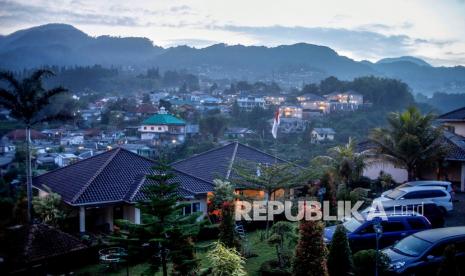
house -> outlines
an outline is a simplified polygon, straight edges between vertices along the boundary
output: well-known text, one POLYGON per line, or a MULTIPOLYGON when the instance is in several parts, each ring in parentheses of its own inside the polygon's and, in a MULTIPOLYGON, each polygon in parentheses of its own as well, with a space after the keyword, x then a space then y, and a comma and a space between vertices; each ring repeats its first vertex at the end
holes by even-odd
POLYGON ((237 99, 237 103, 238 105, 242 110, 249 111, 253 110, 255 108, 260 108, 264 109, 265 107, 265 99, 262 97, 249 96, 245 97, 241 97, 237 99))
POLYGON ((363 104, 363 95, 353 91, 348 91, 346 92, 334 92, 329 94, 325 96, 328 101, 328 112, 352 111, 358 110, 363 104))
POLYGON ((65 146, 78 145, 82 145, 84 142, 84 135, 82 134, 69 134, 71 135, 65 136, 60 138, 60 145, 65 146))
MULTIPOLYGON (((10 141, 17 142, 24 142, 26 139, 26 130, 24 129, 17 129, 9 132, 5 135, 10 141)), ((40 132, 35 130, 31 129, 31 139, 33 142, 36 141, 42 141, 47 139, 47 136, 40 132)))
POLYGON ((329 111, 329 103, 327 99, 321 96, 315 94, 309 93, 296 97, 299 102, 302 108, 308 112, 319 113, 328 113, 329 111))
POLYGON ((335 92, 325 95, 325 97, 328 101, 335 102, 351 104, 355 106, 358 106, 363 104, 363 95, 357 92, 353 91, 349 90, 351 91, 341 92, 335 92))
POLYGON ((185 139, 186 133, 186 122, 166 112, 165 108, 161 107, 159 112, 156 114, 143 121, 141 125, 138 129, 141 135, 141 140, 151 140, 154 145, 169 144, 174 144, 183 143, 185 139))
POLYGON ((333 141, 336 133, 332 128, 314 128, 311 133, 311 142, 313 143, 317 143, 325 141, 333 141))
MULTIPOLYGON (((461 191, 465 192, 465 107, 460 108, 441 115, 437 118, 437 122, 445 127, 443 142, 446 146, 447 150, 447 154, 444 159, 444 163, 439 173, 439 176, 453 183, 460 188, 461 191)), ((422 177, 430 175, 428 172, 422 172, 422 177)))
POLYGON ((136 116, 149 116, 157 113, 158 109, 156 107, 149 103, 143 103, 139 105, 138 105, 135 110, 134 112, 136 116))
MULTIPOLYGON (((136 223, 141 223, 140 210, 134 205, 138 202, 147 198, 143 191, 146 186, 151 184, 150 180, 145 176, 153 173, 154 161, 119 147, 63 167, 33 178, 33 187, 39 191, 39 196, 47 194, 46 186, 56 193, 60 194, 64 203, 76 211, 76 219, 79 223, 80 232, 97 229, 113 230, 114 219, 126 219, 136 223)), ((179 183, 178 193, 187 206, 184 212, 199 211, 206 215, 207 209, 207 198, 214 190, 214 179, 224 179, 233 181, 238 178, 233 169, 238 164, 246 161, 258 164, 265 164, 282 163, 286 161, 256 149, 236 142, 228 144, 171 164, 173 168, 174 181, 179 183)), ((249 196, 264 197, 263 191, 242 186, 237 188, 239 193, 249 196)), ((283 190, 275 193, 282 194, 283 190)))
POLYGON ((284 96, 266 96, 264 97, 266 106, 279 106, 285 102, 286 101, 286 97, 284 96))
POLYGON ((21 225, 15 226, 5 229, 4 234, 5 236, 0 249, 0 255, 2 258, 1 268, 7 269, 5 275, 38 275, 67 274, 81 263, 78 261, 84 258, 83 254, 89 254, 87 246, 78 238, 45 224, 33 224, 29 225, 21 225))
POLYGON ((295 118, 302 119, 302 114, 303 112, 302 107, 296 106, 292 106, 288 105, 290 106, 281 106, 279 109, 280 115, 281 113, 281 118, 295 118))
MULTIPOLYGON (((39 196, 46 195, 48 186, 54 192, 60 194, 64 203, 76 211, 76 218, 79 222, 79 231, 101 229, 112 230, 114 219, 126 219, 136 223, 140 223, 140 211, 135 207, 135 203, 146 198, 143 192, 144 188, 151 180, 147 179, 145 175, 153 173, 154 161, 119 147, 77 162, 63 168, 45 173, 33 179, 33 185, 39 192, 39 196)), ((187 173, 176 170, 174 172, 176 176, 174 180, 180 184, 178 191, 179 195, 186 201, 192 204, 191 208, 206 213, 207 193, 213 190, 212 184, 187 173)))
POLYGON ((465 137, 465 107, 460 108, 447 113, 440 115, 437 119, 437 121, 443 125, 449 132, 465 137))
MULTIPOLYGON (((289 117, 281 117, 280 119, 280 123, 278 129, 279 132, 288 134, 293 133, 303 133, 306 129, 308 124, 309 123, 301 118, 289 117)), ((274 122, 274 119, 271 119, 267 122, 272 126, 274 122)))
POLYGON ((0 140, 0 154, 5 154, 11 152, 15 152, 16 150, 16 146, 8 141, 8 139, 4 139, 0 140))
POLYGON ((254 132, 254 131, 247 128, 239 127, 228 127, 224 132, 224 137, 232 139, 243 138, 247 137, 255 133, 254 132))
MULTIPOLYGON (((193 156, 186 159, 175 162, 171 164, 177 170, 191 175, 204 180, 214 186, 213 180, 218 179, 230 180, 234 185, 238 177, 233 168, 245 162, 255 164, 264 164, 287 163, 286 161, 252 147, 240 143, 236 141, 225 145, 193 156)), ((264 192, 256 189, 241 185, 236 185, 236 190, 240 195, 261 199, 265 198, 264 192)), ((277 196, 284 194, 285 190, 280 190, 273 193, 277 196)))
POLYGON ((60 167, 64 167, 76 162, 78 159, 79 161, 79 157, 72 153, 60 153, 56 155, 54 159, 55 164, 60 167))

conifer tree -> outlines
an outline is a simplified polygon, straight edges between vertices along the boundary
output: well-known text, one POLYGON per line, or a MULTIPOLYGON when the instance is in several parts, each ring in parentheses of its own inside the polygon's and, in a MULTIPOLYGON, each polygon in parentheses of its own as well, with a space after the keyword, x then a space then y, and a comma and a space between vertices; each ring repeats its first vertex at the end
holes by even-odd
POLYGON ((334 233, 329 252, 328 259, 328 269, 330 276, 343 276, 350 275, 353 270, 353 263, 352 254, 347 237, 346 230, 343 225, 338 225, 334 233))

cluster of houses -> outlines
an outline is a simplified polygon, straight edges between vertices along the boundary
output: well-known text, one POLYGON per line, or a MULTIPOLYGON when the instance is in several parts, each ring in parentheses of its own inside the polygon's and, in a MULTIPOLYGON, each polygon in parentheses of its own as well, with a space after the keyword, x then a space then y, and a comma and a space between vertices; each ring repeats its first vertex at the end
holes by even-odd
MULTIPOLYGON (((124 218, 140 224, 140 210, 136 208, 135 203, 146 198, 143 192, 143 187, 152 183, 146 176, 153 172, 154 161, 121 147, 117 147, 67 166, 61 169, 45 173, 34 178, 34 186, 42 196, 47 193, 47 187, 62 196, 64 202, 75 210, 74 216, 79 223, 79 231, 84 232, 95 227, 112 231, 114 220, 124 218)), ((185 213, 197 211, 207 214, 208 195, 214 191, 214 179, 235 180, 234 167, 241 162, 247 162, 251 164, 271 164, 288 162, 254 148, 237 142, 233 142, 170 164, 176 177, 174 181, 180 184, 178 192, 186 205, 185 213)), ((442 167, 441 172, 426 170, 419 174, 423 179, 441 179, 453 182, 461 191, 465 191, 465 107, 440 116, 437 121, 447 127, 442 141, 449 150, 443 162, 448 164, 442 167)), ((373 160, 368 160, 364 175, 372 179, 378 178, 382 172, 391 174, 396 182, 404 182, 408 179, 406 170, 383 160, 376 160, 373 156, 373 160)), ((240 193, 249 197, 264 198, 264 191, 243 185, 237 188, 240 193)), ((360 144, 360 151, 367 150, 367 145, 360 144)), ((276 191, 280 194, 293 191, 276 191)))

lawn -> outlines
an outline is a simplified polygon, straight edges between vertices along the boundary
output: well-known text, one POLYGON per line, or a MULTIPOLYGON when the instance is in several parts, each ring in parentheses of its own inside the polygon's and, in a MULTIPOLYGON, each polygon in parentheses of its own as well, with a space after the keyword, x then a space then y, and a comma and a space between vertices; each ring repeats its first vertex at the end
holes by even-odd
MULTIPOLYGON (((261 264, 266 261, 276 258, 275 248, 269 245, 268 245, 266 241, 260 241, 260 231, 255 231, 247 234, 248 241, 246 245, 250 250, 251 254, 256 256, 246 259, 246 263, 245 268, 249 275, 259 275, 258 272, 261 264)), ((108 275, 113 276, 126 275, 126 268, 124 267, 117 271, 109 273, 110 272, 104 270, 103 266, 99 264, 93 264, 82 268, 75 272, 76 275, 108 275)), ((205 268, 209 266, 209 261, 206 255, 206 249, 213 241, 206 241, 197 243, 196 246, 202 249, 196 254, 200 262, 200 269, 205 268)), ((145 263, 134 265, 129 267, 129 275, 141 275, 147 268, 147 264, 145 263)), ((156 275, 162 275, 160 272, 156 275)))

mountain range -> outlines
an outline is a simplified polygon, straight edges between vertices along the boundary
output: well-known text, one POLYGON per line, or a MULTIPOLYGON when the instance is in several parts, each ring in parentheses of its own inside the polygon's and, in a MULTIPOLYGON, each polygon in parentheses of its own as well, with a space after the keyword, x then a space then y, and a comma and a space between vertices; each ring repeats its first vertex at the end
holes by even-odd
POLYGON ((371 75, 395 78, 405 81, 414 91, 430 95, 437 91, 457 93, 465 93, 465 66, 449 67, 435 67, 418 58, 408 56, 382 59, 375 63, 367 61, 357 61, 341 55, 329 47, 303 43, 273 47, 216 44, 208 47, 199 49, 186 46, 179 46, 167 48, 156 46, 148 38, 134 37, 114 37, 106 36, 92 37, 70 25, 62 24, 48 24, 18 31, 8 35, 0 36, 0 69, 18 70, 46 65, 68 66, 83 65, 123 66, 141 70, 152 67, 158 67, 163 70, 170 69, 184 69, 213 79, 220 78, 258 80, 278 80, 291 82, 315 82, 332 75, 342 79, 350 79, 361 76, 371 75))

